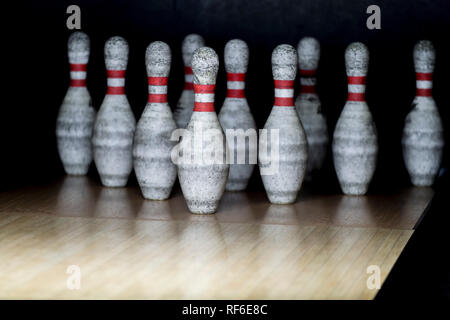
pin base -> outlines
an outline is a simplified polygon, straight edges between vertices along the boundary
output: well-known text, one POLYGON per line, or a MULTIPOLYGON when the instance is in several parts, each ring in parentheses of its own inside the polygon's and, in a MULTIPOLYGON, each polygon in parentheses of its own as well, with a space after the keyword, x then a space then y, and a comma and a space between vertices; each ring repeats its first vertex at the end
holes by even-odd
POLYGON ((106 187, 124 187, 127 185, 128 177, 129 176, 123 177, 108 177, 100 176, 102 184, 106 187))
POLYGON ((196 214, 214 214, 217 210, 219 203, 219 201, 210 201, 190 200, 186 200, 186 202, 191 213, 196 214))
POLYGON ((236 181, 232 181, 228 180, 228 181, 225 188, 226 191, 243 191, 247 188, 248 182, 248 180, 243 180, 245 181, 240 180, 236 181))
POLYGON ((411 182, 414 186, 419 187, 429 187, 433 185, 435 175, 422 175, 418 176, 411 176, 411 182))
POLYGON ((166 200, 170 197, 171 189, 171 188, 150 187, 142 187, 141 185, 141 189, 143 197, 148 200, 166 200))
POLYGON ((346 184, 341 184, 341 188, 343 193, 346 195, 352 195, 356 196, 365 195, 367 192, 368 188, 368 184, 358 183, 350 183, 346 184))
POLYGON ((269 201, 273 204, 291 204, 295 202, 296 202, 298 192, 289 192, 285 191, 287 192, 279 192, 275 193, 271 192, 267 192, 267 197, 268 195, 269 201))
POLYGON ((89 169, 90 164, 63 164, 64 169, 67 175, 78 176, 82 176, 86 175, 89 169))

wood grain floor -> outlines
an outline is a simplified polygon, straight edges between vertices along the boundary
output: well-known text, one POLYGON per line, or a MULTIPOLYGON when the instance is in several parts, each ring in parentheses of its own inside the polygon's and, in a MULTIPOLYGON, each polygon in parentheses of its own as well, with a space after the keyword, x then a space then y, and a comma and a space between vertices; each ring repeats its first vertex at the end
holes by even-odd
POLYGON ((372 299, 378 291, 367 289, 367 267, 371 265, 379 266, 383 282, 413 232, 413 228, 433 195, 433 190, 426 188, 409 188, 395 194, 360 197, 349 197, 341 195, 316 195, 303 192, 295 205, 269 205, 263 193, 226 193, 216 215, 200 216, 189 214, 179 190, 169 201, 146 201, 142 199, 137 188, 103 188, 88 178, 67 177, 61 181, 38 188, 29 188, 0 194, 0 298, 61 299, 359 299, 372 299), (69 290, 67 267, 77 265, 81 271, 81 286, 79 290, 69 290))

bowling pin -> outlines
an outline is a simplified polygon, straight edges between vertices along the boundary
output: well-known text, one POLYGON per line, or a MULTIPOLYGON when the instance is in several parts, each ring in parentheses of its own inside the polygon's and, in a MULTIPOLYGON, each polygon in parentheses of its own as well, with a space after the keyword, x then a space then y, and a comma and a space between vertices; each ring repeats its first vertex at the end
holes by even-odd
POLYGON ((334 165, 341 188, 344 194, 351 195, 362 195, 366 193, 376 167, 377 155, 378 149, 376 128, 369 109, 365 99, 365 86, 369 60, 369 53, 367 47, 358 41, 349 45, 345 52, 346 71, 348 79, 348 95, 347 100, 336 125, 333 137, 332 149, 334 165))
POLYGON ((194 103, 193 76, 191 64, 194 51, 199 48, 204 46, 204 39, 200 35, 194 34, 190 34, 183 39, 182 46, 182 53, 184 65, 185 81, 184 89, 174 111, 174 119, 176 123, 179 128, 185 128, 187 125, 191 117, 193 111, 194 103))
POLYGON ((91 97, 86 87, 86 73, 90 50, 90 41, 88 36, 82 32, 73 32, 68 40, 68 55, 70 66, 70 86, 65 96, 58 115, 56 127, 57 145, 58 151, 66 173, 70 175, 85 175, 88 171, 92 158, 92 148, 91 141, 95 117, 95 111, 92 105, 91 97))
POLYGON ((121 37, 112 37, 106 41, 104 50, 107 73, 107 90, 106 95, 102 103, 95 122, 93 138, 94 154, 94 160, 103 185, 110 187, 122 187, 126 185, 133 166, 132 153, 133 138, 135 129, 136 121, 125 93, 125 75, 128 59, 129 48, 125 39, 121 37))
POLYGON ((256 145, 257 137, 257 133, 256 125, 245 96, 245 77, 247 70, 249 55, 248 45, 243 41, 235 39, 228 42, 225 47, 224 54, 225 67, 227 74, 227 95, 219 114, 219 121, 227 136, 227 131, 239 135, 235 140, 235 135, 227 137, 227 141, 230 153, 230 160, 231 162, 228 179, 226 186, 226 190, 231 191, 238 191, 245 190, 249 179, 252 174, 256 161, 256 155, 257 149, 256 145), (248 135, 248 139, 244 138, 248 135), (253 158, 253 162, 249 161, 253 158))
POLYGON ((171 52, 169 46, 163 42, 157 41, 152 43, 147 47, 146 54, 146 63, 148 78, 148 101, 141 117, 137 124, 134 138, 133 151, 134 167, 137 179, 141 189, 144 198, 152 200, 163 200, 168 198, 170 194, 176 178, 176 167, 171 158, 171 150, 175 145, 175 141, 170 140, 172 132, 177 128, 169 105, 167 99, 167 84, 171 61, 171 52))
POLYGON ((213 48, 203 47, 196 50, 193 56, 192 65, 194 76, 194 84, 195 100, 193 113, 179 146, 182 155, 178 162, 178 176, 183 194, 190 211, 197 214, 208 214, 216 212, 221 198, 224 192, 230 166, 226 162, 225 156, 227 152, 225 137, 214 108, 214 92, 219 64, 218 57, 213 48))
POLYGON ((319 61, 320 55, 320 44, 315 38, 309 37, 305 37, 299 41, 297 48, 300 78, 301 90, 295 102, 297 111, 306 134, 308 143, 308 159, 306 173, 306 179, 310 181, 312 172, 321 168, 326 155, 328 140, 328 133, 326 119, 321 110, 321 103, 315 89, 316 81, 315 76, 319 61))
POLYGON ((266 134, 260 134, 258 160, 262 179, 269 201, 274 204, 287 204, 295 202, 303 181, 306 170, 308 151, 306 135, 294 105, 294 84, 297 66, 297 54, 294 47, 284 44, 276 47, 272 54, 272 70, 275 86, 275 99, 273 107, 264 127, 266 134), (273 172, 264 173, 270 166, 274 168, 273 172), (274 139, 278 134, 278 141, 274 139))
POLYGON ((412 184, 416 186, 431 186, 439 170, 444 146, 443 127, 436 104, 432 96, 432 74, 434 70, 435 58, 435 51, 431 41, 419 41, 414 48, 413 52, 416 77, 416 95, 412 104, 412 110, 406 117, 402 140, 403 152, 403 156, 412 184))

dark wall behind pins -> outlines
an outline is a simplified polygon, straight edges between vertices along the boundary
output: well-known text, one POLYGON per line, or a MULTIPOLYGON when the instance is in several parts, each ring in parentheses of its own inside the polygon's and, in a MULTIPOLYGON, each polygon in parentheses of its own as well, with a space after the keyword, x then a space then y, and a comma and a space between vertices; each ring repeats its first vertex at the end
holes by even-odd
MULTIPOLYGON (((39 184, 64 174, 56 149, 55 123, 58 110, 69 84, 69 70, 67 58, 67 39, 71 31, 66 28, 66 8, 72 4, 80 5, 82 17, 81 27, 91 38, 91 54, 88 70, 88 88, 93 98, 94 105, 98 110, 106 90, 103 46, 106 38, 119 34, 129 40, 130 52, 126 90, 130 102, 137 119, 143 110, 148 96, 144 60, 145 48, 151 41, 160 40, 167 42, 171 46, 173 58, 169 84, 169 103, 174 107, 183 87, 183 68, 181 56, 181 40, 189 33, 199 33, 205 38, 206 44, 217 51, 221 59, 221 65, 216 94, 216 111, 220 109, 225 93, 225 77, 223 65, 223 49, 226 41, 237 37, 245 40, 250 46, 250 61, 247 79, 247 97, 258 126, 262 128, 273 104, 273 85, 270 60, 271 52, 276 45, 286 43, 296 46, 302 36, 315 36, 321 41, 322 51, 318 74, 318 90, 329 125, 330 137, 346 99, 347 90, 344 63, 344 49, 350 42, 361 41, 368 45, 370 52, 370 64, 367 86, 367 99, 379 132, 379 162, 372 185, 373 191, 409 184, 402 158, 400 142, 404 119, 410 107, 415 91, 415 79, 412 56, 413 45, 420 39, 432 39, 437 51, 437 57, 433 93, 446 128, 446 141, 449 141, 449 112, 450 96, 447 89, 450 85, 448 74, 450 70, 448 36, 450 29, 450 3, 446 0, 350 1, 338 0, 284 1, 254 0, 231 0, 75 1, 58 1, 20 2, 20 8, 6 13, 16 19, 9 26, 8 46, 4 48, 11 56, 7 64, 9 85, 4 95, 9 99, 1 108, 2 159, 0 184, 2 189, 31 184, 39 184), (381 7, 381 30, 368 30, 366 26, 366 8, 374 3, 381 7)), ((329 152, 324 169, 316 176, 315 185, 319 188, 337 191, 337 182, 329 152)), ((259 178, 256 171, 251 184, 252 189, 262 189, 259 178)), ((444 161, 447 167, 449 155, 447 146, 444 161)), ((91 175, 96 176, 95 167, 91 166, 91 175)))

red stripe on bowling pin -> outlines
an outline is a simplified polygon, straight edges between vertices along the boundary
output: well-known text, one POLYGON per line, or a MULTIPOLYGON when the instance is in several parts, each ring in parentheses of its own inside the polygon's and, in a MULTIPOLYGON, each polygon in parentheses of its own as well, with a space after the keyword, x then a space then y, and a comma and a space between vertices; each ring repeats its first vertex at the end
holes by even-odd
POLYGON ((87 71, 87 64, 70 64, 70 71, 87 71))
POLYGON ((300 71, 300 76, 311 77, 315 76, 316 72, 316 69, 307 70, 305 69, 299 69, 300 71))
POLYGON ((167 91, 168 77, 148 77, 148 102, 151 103, 167 103, 167 91))
POLYGON ((107 94, 114 95, 118 95, 125 94, 125 74, 126 70, 107 70, 107 94))
POLYGON ((294 81, 292 80, 275 80, 275 95, 274 106, 285 107, 294 107, 294 81))
POLYGON ((195 97, 194 107, 193 111, 200 112, 215 112, 214 105, 214 97, 215 85, 207 85, 195 84, 193 85, 195 97))
POLYGON ((300 79, 301 89, 300 93, 307 94, 312 94, 316 92, 315 89, 316 80, 315 75, 316 71, 315 69, 309 70, 300 69, 300 79))
POLYGON ((365 91, 366 77, 364 76, 348 76, 348 94, 347 101, 365 101, 365 91))
POLYGON ((244 73, 227 73, 227 93, 226 97, 231 98, 245 98, 245 78, 246 74, 244 73))
POLYGON ((191 67, 184 67, 185 75, 185 81, 184 90, 194 90, 193 83, 193 72, 191 67))
POLYGON ((84 79, 71 79, 70 82, 70 87, 86 87, 86 80, 84 79))
POLYGON ((86 76, 87 64, 70 64, 70 87, 86 87, 86 76))
POLYGON ((416 96, 427 97, 431 97, 432 95, 432 73, 416 73, 416 96))

